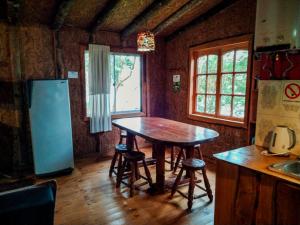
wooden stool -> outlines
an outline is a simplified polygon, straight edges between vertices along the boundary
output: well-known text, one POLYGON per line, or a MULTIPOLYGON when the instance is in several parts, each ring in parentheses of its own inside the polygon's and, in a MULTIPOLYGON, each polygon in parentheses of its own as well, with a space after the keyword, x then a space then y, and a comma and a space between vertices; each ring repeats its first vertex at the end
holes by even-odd
MULTIPOLYGON (((174 165, 173 173, 176 173, 177 169, 179 166, 180 161, 185 160, 186 158, 186 154, 184 148, 181 148, 179 153, 176 159, 176 161, 174 165)), ((199 159, 203 160, 202 152, 200 148, 200 145, 197 145, 193 148, 197 151, 199 158, 199 159)))
POLYGON ((203 160, 192 158, 181 161, 183 162, 182 163, 182 167, 176 179, 172 188, 171 196, 170 197, 172 198, 176 191, 182 195, 184 197, 188 199, 188 210, 190 211, 192 207, 193 201, 193 199, 202 198, 200 197, 208 196, 211 203, 213 201, 213 197, 209 182, 209 181, 206 174, 205 163, 203 160), (179 190, 177 190, 177 187, 181 179, 184 170, 186 170, 190 177, 189 180, 189 184, 188 195, 187 195, 183 193, 179 190), (202 172, 205 188, 202 187, 195 182, 195 171, 197 170, 201 170, 202 172), (196 186, 207 193, 205 193, 197 196, 194 196, 194 190, 195 186, 196 186))
POLYGON ((141 178, 145 179, 149 184, 151 188, 152 186, 152 180, 151 175, 146 163, 145 158, 145 154, 141 152, 134 151, 130 151, 126 153, 124 157, 124 161, 122 166, 120 172, 117 177, 117 182, 116 187, 119 188, 122 181, 125 170, 128 164, 129 165, 130 165, 131 172, 128 185, 130 188, 130 197, 132 197, 134 193, 135 186, 134 185, 135 181, 141 178), (141 160, 145 171, 146 177, 145 177, 141 175, 140 176, 138 162, 141 160))
MULTIPOLYGON (((120 130, 120 137, 119 144, 123 144, 124 143, 123 139, 124 141, 124 138, 126 143, 127 134, 127 131, 125 130, 120 130)), ((133 139, 134 141, 134 145, 137 151, 140 151, 137 143, 137 141, 135 135, 133 139)))
POLYGON ((122 162, 123 154, 127 152, 128 152, 127 146, 124 144, 117 144, 115 147, 115 153, 111 162, 110 168, 109 171, 109 176, 111 177, 113 173, 117 175, 119 172, 122 166, 122 162), (118 161, 118 165, 117 167, 115 166, 117 159, 118 161))
MULTIPOLYGON (((121 130, 120 137, 119 145, 120 143, 121 145, 124 141, 123 140, 124 138, 126 142, 127 135, 127 131, 125 130, 121 130)), ((151 158, 146 158, 146 161, 147 165, 152 165, 156 163, 156 159, 154 159, 150 157, 151 158)), ((140 150, 138 146, 136 137, 135 136, 133 137, 134 145, 135 149, 139 152, 140 152, 140 150)))

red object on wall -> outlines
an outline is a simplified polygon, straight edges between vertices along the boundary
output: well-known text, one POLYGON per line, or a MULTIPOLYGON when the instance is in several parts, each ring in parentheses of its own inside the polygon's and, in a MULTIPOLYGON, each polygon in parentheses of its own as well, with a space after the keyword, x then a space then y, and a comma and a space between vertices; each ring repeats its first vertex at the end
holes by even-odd
POLYGON ((259 78, 259 79, 263 80, 274 79, 300 80, 300 54, 288 54, 288 58, 287 59, 286 53, 282 52, 280 53, 275 53, 271 54, 263 53, 261 56, 261 65, 260 74, 258 74, 259 78), (289 61, 290 60, 293 65, 293 66, 290 70, 286 72, 286 76, 284 79, 284 73, 291 65, 289 61))

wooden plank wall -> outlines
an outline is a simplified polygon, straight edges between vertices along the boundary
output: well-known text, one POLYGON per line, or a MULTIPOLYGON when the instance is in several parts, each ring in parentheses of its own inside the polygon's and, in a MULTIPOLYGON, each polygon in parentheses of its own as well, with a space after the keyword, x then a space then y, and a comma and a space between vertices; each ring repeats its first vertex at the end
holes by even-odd
POLYGON ((14 131, 18 129, 17 122, 15 116, 15 110, 13 92, 13 82, 11 74, 10 64, 9 41, 9 29, 7 25, 3 23, 0 23, 0 141, 1 145, 0 150, 0 170, 7 169, 5 168, 11 169, 13 164, 13 135, 14 131))

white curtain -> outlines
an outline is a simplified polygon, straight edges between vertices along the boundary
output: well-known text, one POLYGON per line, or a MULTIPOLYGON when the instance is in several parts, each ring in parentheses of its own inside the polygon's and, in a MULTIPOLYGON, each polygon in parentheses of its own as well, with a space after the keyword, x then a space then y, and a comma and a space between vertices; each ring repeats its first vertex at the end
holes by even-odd
POLYGON ((110 50, 109 46, 106 46, 90 44, 89 47, 89 98, 90 120, 90 132, 93 133, 108 131, 112 130, 111 120, 110 103, 110 85, 109 60, 109 56, 110 50))

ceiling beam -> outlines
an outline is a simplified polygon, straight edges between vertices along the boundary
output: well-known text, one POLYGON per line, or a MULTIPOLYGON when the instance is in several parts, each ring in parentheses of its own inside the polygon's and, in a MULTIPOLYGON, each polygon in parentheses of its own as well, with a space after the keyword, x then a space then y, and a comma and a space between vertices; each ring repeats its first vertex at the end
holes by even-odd
POLYGON ((52 29, 56 31, 60 30, 60 29, 63 25, 66 17, 67 17, 71 9, 75 2, 75 0, 63 0, 60 4, 54 18, 54 20, 51 26, 52 29))
POLYGON ((191 0, 185 4, 177 11, 170 16, 165 20, 155 27, 152 31, 155 35, 159 33, 172 24, 177 21, 184 15, 194 8, 203 3, 203 0, 191 0))
POLYGON ((92 22, 88 29, 89 32, 94 33, 98 30, 98 28, 102 25, 106 18, 110 16, 113 11, 118 2, 119 4, 120 0, 108 0, 108 2, 104 7, 96 16, 92 22))
POLYGON ((230 6, 238 0, 223 0, 223 1, 215 6, 189 23, 181 27, 165 38, 166 41, 170 41, 172 40, 179 35, 184 32, 202 23, 208 19, 212 17, 220 12, 224 10, 230 6))
POLYGON ((150 21, 153 15, 162 7, 172 1, 170 0, 158 0, 160 1, 155 1, 140 14, 136 17, 133 20, 121 33, 121 39, 124 39, 133 33, 136 32, 139 27, 148 21, 150 21))

